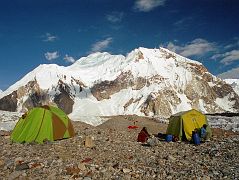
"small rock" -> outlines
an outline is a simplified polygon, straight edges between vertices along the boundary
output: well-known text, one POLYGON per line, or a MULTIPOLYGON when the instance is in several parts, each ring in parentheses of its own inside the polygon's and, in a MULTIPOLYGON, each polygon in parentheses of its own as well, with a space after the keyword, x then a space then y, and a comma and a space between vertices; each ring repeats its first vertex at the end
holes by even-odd
POLYGON ((155 137, 151 138, 150 137, 147 141, 147 144, 150 146, 157 146, 159 144, 159 140, 155 137))
POLYGON ((1 130, 0 131, 0 136, 10 136, 10 132, 9 131, 1 130))
POLYGON ((91 158, 87 158, 81 161, 83 163, 87 163, 93 160, 91 158))
POLYGON ((132 172, 131 171, 131 170, 126 168, 123 168, 123 172, 126 173, 132 172))
POLYGON ((84 177, 84 179, 82 180, 91 180, 91 178, 89 177, 84 177))
POLYGON ((239 141, 239 138, 237 137, 238 138, 234 137, 236 138, 231 139, 236 142, 237 141, 239 141))
POLYGON ((62 164, 63 160, 61 158, 57 160, 58 165, 59 164, 62 164))
POLYGON ((86 136, 85 142, 84 143, 85 147, 93 148, 92 147, 94 146, 94 142, 93 139, 95 139, 91 136, 86 136))
POLYGON ((7 164, 3 167, 5 168, 6 167, 6 169, 12 169, 10 168, 14 166, 14 161, 9 159, 5 161, 5 164, 7 164))
POLYGON ((85 164, 84 163, 80 163, 78 166, 79 169, 83 171, 86 170, 85 164))
POLYGON ((28 166, 30 166, 28 167, 32 169, 33 168, 43 168, 44 166, 44 164, 42 163, 35 162, 31 162, 31 164, 30 162, 28 166))
POLYGON ((15 170, 18 171, 29 169, 29 167, 27 163, 24 163, 16 165, 15 170))
POLYGON ((131 179, 131 175, 127 175, 123 178, 126 180, 130 180, 131 179))
POLYGON ((210 180, 210 177, 208 176, 203 176, 203 179, 206 180, 210 180))
POLYGON ((66 174, 69 175, 78 174, 81 170, 77 167, 78 168, 74 167, 67 167, 66 170, 66 174))
POLYGON ((1 160, 0 158, 0 167, 4 166, 5 164, 4 160, 1 160))
POLYGON ((114 170, 115 169, 119 167, 119 163, 117 163, 113 165, 114 170))
POLYGON ((13 172, 9 175, 8 180, 13 180, 17 178, 25 172, 17 171, 15 171, 13 172))
POLYGON ((46 178, 49 180, 55 180, 56 178, 56 173, 55 172, 53 173, 49 176, 46 178))
POLYGON ((24 159, 21 157, 17 157, 19 158, 15 158, 14 163, 16 165, 20 164, 24 162, 24 159))
POLYGON ((10 139, 10 136, 4 136, 4 139, 10 139))
POLYGON ((168 155, 167 158, 169 160, 175 161, 177 159, 173 157, 174 156, 168 155))

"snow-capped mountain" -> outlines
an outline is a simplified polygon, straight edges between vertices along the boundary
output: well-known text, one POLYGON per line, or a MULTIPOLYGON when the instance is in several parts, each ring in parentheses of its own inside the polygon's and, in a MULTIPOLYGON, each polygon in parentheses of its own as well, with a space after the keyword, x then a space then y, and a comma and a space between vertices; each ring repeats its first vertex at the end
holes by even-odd
POLYGON ((4 110, 21 112, 33 107, 45 104, 55 104, 69 114, 73 118, 79 116, 101 116, 127 114, 133 114, 151 116, 168 116, 177 112, 194 108, 210 113, 228 111, 239 112, 239 97, 234 91, 230 85, 209 73, 205 67, 200 63, 183 57, 164 48, 154 49, 138 48, 129 53, 126 57, 122 55, 112 55, 108 53, 95 53, 80 59, 70 66, 66 67, 60 66, 54 64, 46 65, 41 65, 25 76, 19 81, 0 94, 0 109, 4 110))

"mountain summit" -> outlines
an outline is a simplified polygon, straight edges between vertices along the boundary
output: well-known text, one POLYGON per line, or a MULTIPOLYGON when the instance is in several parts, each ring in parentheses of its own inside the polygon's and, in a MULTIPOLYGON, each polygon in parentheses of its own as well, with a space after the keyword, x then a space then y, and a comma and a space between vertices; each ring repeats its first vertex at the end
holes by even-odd
POLYGON ((134 114, 146 116, 162 116, 167 117, 175 113, 193 108, 209 113, 229 111, 234 112, 239 112, 239 97, 234 91, 231 86, 219 78, 214 76, 200 63, 181 56, 164 48, 154 49, 149 49, 141 47, 130 52, 127 56, 119 55, 112 55, 106 52, 102 53, 97 52, 86 57, 83 57, 70 66, 66 67, 60 66, 53 64, 39 66, 31 72, 26 75, 19 81, 0 94, 0 109, 4 110, 24 112, 33 107, 48 104, 55 104, 61 108, 73 118, 79 116, 100 116, 130 114, 134 114))

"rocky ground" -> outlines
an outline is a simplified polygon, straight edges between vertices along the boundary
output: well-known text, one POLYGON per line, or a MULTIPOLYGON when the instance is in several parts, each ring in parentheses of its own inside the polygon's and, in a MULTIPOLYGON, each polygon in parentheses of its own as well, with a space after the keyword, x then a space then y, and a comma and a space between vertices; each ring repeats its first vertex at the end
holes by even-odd
POLYGON ((167 125, 153 120, 134 116, 118 116, 112 118, 100 126, 95 127, 79 122, 74 122, 74 126, 76 131, 76 136, 70 139, 52 142, 47 142, 43 144, 25 144, 11 143, 7 133, 0 136, 0 179, 63 179, 82 179, 86 180, 95 179, 191 179, 239 179, 239 135, 232 132, 219 129, 213 129, 214 137, 209 141, 196 146, 187 142, 172 142, 168 143, 159 139, 154 146, 145 146, 137 142, 137 135, 143 126, 146 126, 152 134, 165 133, 167 125), (94 136, 94 147, 84 147, 84 142, 87 136, 94 136), (130 130, 126 127, 130 125, 134 125, 134 123, 141 128, 130 130))

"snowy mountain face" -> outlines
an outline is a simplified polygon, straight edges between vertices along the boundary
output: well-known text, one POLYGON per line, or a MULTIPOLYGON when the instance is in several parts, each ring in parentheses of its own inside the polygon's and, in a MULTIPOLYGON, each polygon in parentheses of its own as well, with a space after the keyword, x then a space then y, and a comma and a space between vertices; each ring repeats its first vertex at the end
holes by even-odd
POLYGON ((155 49, 138 48, 129 53, 126 57, 121 55, 111 55, 107 53, 95 53, 80 59, 70 66, 64 67, 52 64, 50 65, 41 65, 25 76, 19 81, 0 94, 0 109, 4 110, 13 111, 24 112, 33 107, 48 104, 56 105, 64 110, 73 119, 82 116, 106 116, 111 115, 134 114, 146 116, 162 116, 167 117, 175 113, 193 108, 209 113, 229 111, 235 112, 239 112, 239 97, 234 91, 232 87, 220 79, 210 74, 204 66, 199 62, 190 60, 163 48, 155 49))
POLYGON ((235 92, 239 95, 239 68, 235 68, 233 69, 218 75, 219 78, 224 79, 224 81, 232 86, 235 92))
POLYGON ((239 95, 239 79, 224 79, 224 81, 228 84, 230 84, 235 92, 239 95))

